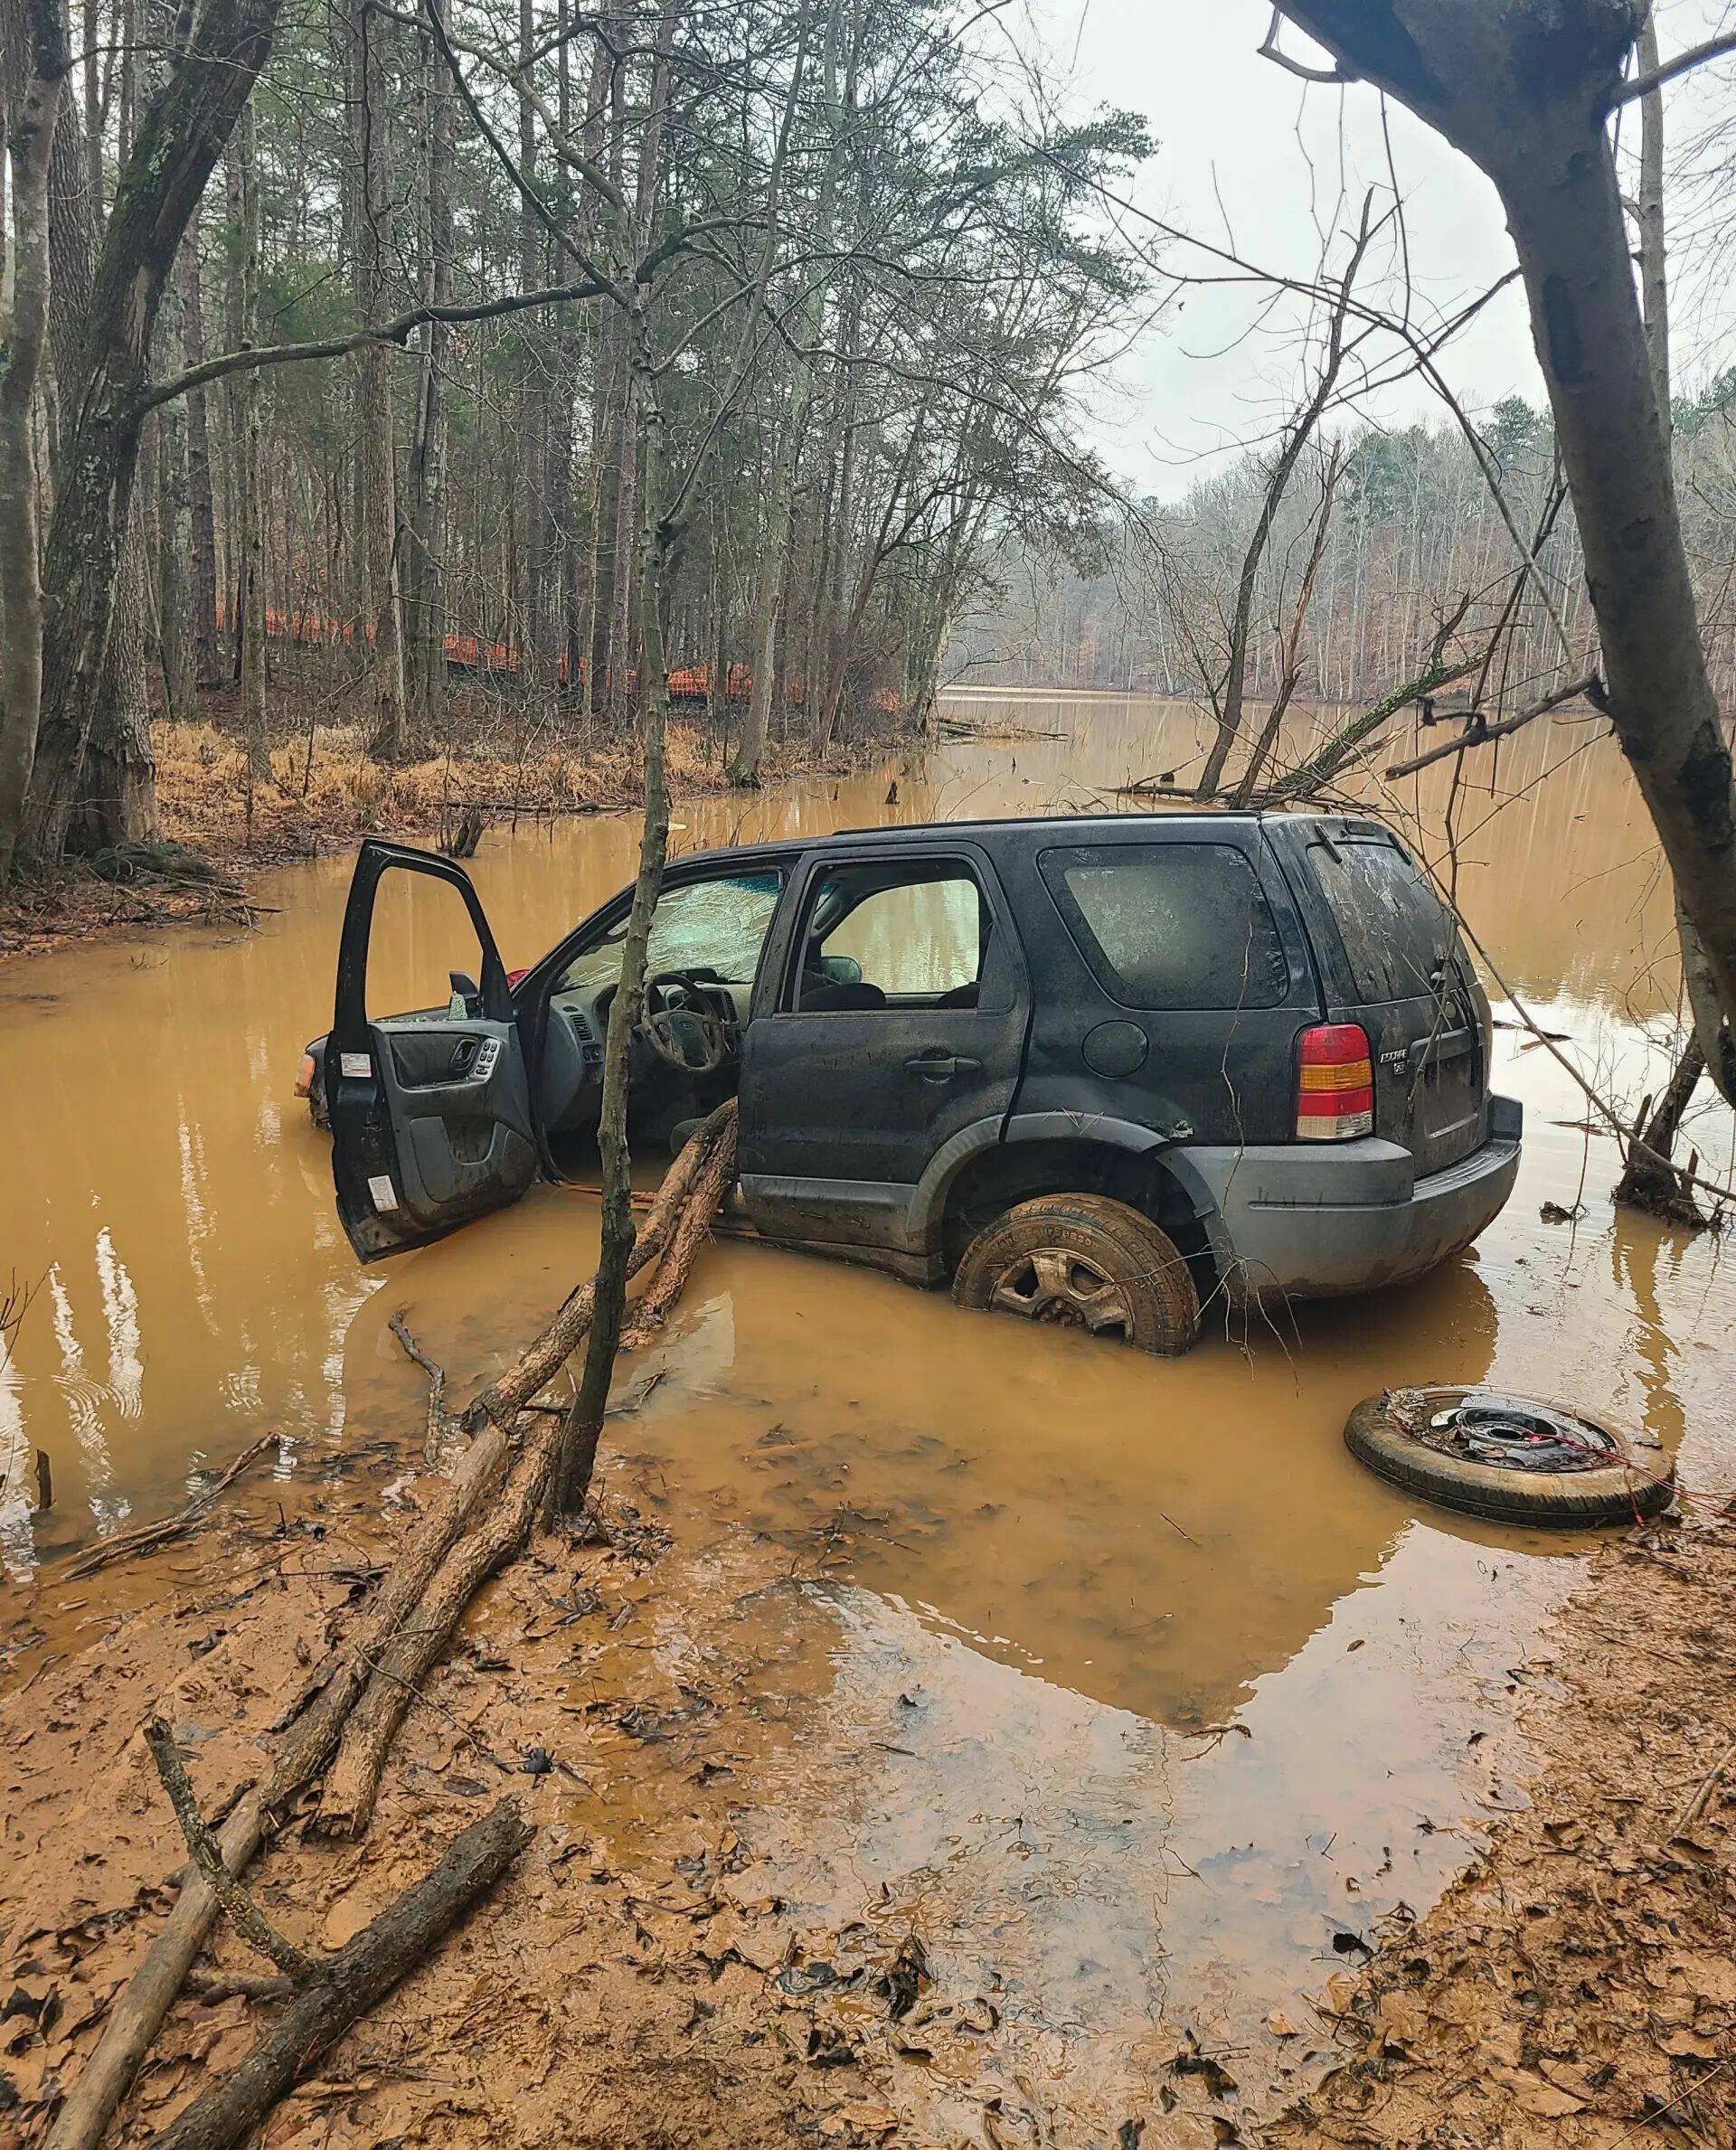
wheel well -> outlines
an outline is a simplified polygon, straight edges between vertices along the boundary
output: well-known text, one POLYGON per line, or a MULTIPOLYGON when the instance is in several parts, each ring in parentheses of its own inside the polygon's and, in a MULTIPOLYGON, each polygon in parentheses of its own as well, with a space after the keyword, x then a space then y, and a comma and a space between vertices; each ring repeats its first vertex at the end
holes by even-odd
POLYGON ((942 1246, 948 1276, 951 1276, 971 1239, 1008 1209, 1043 1194, 1090 1192, 1128 1204, 1164 1230, 1188 1261, 1203 1303, 1215 1285, 1216 1275, 1205 1227, 1183 1185, 1164 1165, 1161 1153, 1140 1153, 1082 1137, 996 1145, 977 1153, 960 1170, 948 1187, 942 1225, 942 1246))

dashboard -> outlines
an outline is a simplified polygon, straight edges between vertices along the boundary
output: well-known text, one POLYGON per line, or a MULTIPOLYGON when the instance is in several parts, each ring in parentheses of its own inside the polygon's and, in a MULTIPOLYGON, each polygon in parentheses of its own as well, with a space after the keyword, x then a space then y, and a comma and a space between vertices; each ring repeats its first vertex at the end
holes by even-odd
MULTIPOLYGON (((538 1080, 540 1109, 544 1127, 551 1131, 583 1130, 596 1125, 600 1108, 604 1046, 610 1008, 618 988, 614 980, 596 985, 572 986, 554 992, 550 998, 538 1080)), ((738 1031, 747 1021, 753 985, 708 977, 703 980, 704 995, 738 1031)), ((629 1055, 629 1089, 640 1088, 652 1074, 665 1066, 636 1033, 629 1055)))

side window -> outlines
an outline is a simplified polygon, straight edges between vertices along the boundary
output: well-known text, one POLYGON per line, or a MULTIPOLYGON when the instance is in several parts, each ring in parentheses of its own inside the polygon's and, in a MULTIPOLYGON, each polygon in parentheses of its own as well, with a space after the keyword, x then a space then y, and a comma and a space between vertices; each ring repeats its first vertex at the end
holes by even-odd
POLYGON ((981 999, 991 937, 992 915, 974 873, 962 862, 925 860, 893 864, 883 861, 840 868, 823 875, 809 901, 800 936, 801 960, 792 1004, 807 1012, 849 1012, 902 1005, 975 1008, 981 999))
POLYGON ((458 971, 480 983, 484 961, 482 946, 459 890, 449 882, 421 872, 392 868, 382 874, 377 886, 367 946, 365 1010, 370 1021, 413 1014, 441 1022, 464 1013, 462 1004, 455 1004, 451 976, 458 971))
MULTIPOLYGON (((647 946, 646 976, 669 971, 706 971, 719 981, 751 986, 781 892, 782 874, 774 871, 724 875, 686 883, 662 892, 654 915, 647 946)), ((618 981, 627 919, 624 911, 590 947, 580 951, 564 970, 554 990, 590 990, 618 981)))
POLYGON ((1046 883, 1081 954, 1103 989, 1123 1005, 1151 1010, 1202 1011, 1278 1005, 1288 989, 1288 970, 1279 934, 1253 867, 1241 849, 1218 844, 1173 842, 1056 849, 1041 853, 1039 863, 1046 883))

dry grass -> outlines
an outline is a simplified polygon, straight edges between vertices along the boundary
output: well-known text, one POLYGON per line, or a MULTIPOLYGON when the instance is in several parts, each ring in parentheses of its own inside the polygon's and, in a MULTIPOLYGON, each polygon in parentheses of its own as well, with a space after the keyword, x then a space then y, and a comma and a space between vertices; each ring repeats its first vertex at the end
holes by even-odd
MULTIPOLYGON (((361 722, 324 722, 273 749, 270 778, 251 782, 234 727, 221 721, 159 721, 152 726, 162 835, 193 858, 111 860, 14 891, 0 907, 0 957, 40 950, 111 929, 184 919, 244 919, 247 870, 354 844, 369 833, 438 838, 472 805, 492 811, 582 813, 631 808, 642 796, 637 740, 538 736, 524 750, 505 737, 496 705, 453 710, 454 743, 437 755, 390 768, 370 759, 361 722)), ((671 722, 667 748, 670 787, 677 797, 723 789, 722 755, 702 724, 684 715, 671 722)), ((770 748, 764 773, 770 783, 826 768, 845 769, 877 751, 873 745, 824 757, 798 735, 770 748)), ((231 713, 220 700, 213 710, 218 720, 231 713)))
MULTIPOLYGON (((382 831, 432 833, 472 803, 498 810, 580 812, 632 806, 641 796, 636 741, 601 742, 588 754, 572 746, 542 747, 522 758, 482 746, 458 749, 392 768, 371 759, 361 726, 324 727, 311 747, 302 740, 272 752, 270 778, 250 785, 244 755, 233 735, 207 721, 155 726, 159 806, 165 835, 217 862, 281 859, 382 831)), ((697 725, 679 721, 670 728, 668 754, 671 787, 688 793, 721 786, 720 759, 697 725)))

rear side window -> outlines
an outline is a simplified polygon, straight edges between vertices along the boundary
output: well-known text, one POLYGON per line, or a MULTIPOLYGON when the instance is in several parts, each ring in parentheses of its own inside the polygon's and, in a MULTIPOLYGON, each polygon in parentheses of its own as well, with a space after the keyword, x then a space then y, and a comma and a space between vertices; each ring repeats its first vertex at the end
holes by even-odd
POLYGON ((1174 843, 1071 847, 1042 853, 1039 863, 1046 883, 1082 956, 1105 991, 1124 1005, 1152 1010, 1212 1010, 1278 1005, 1288 989, 1288 966, 1278 932, 1252 864, 1240 849, 1213 843, 1174 843))
POLYGON ((1455 924, 1419 866, 1393 844, 1382 838, 1344 837, 1309 844, 1308 857, 1316 881, 1334 914, 1359 1001, 1375 1003, 1429 995, 1436 988, 1434 975, 1455 948, 1455 924))

